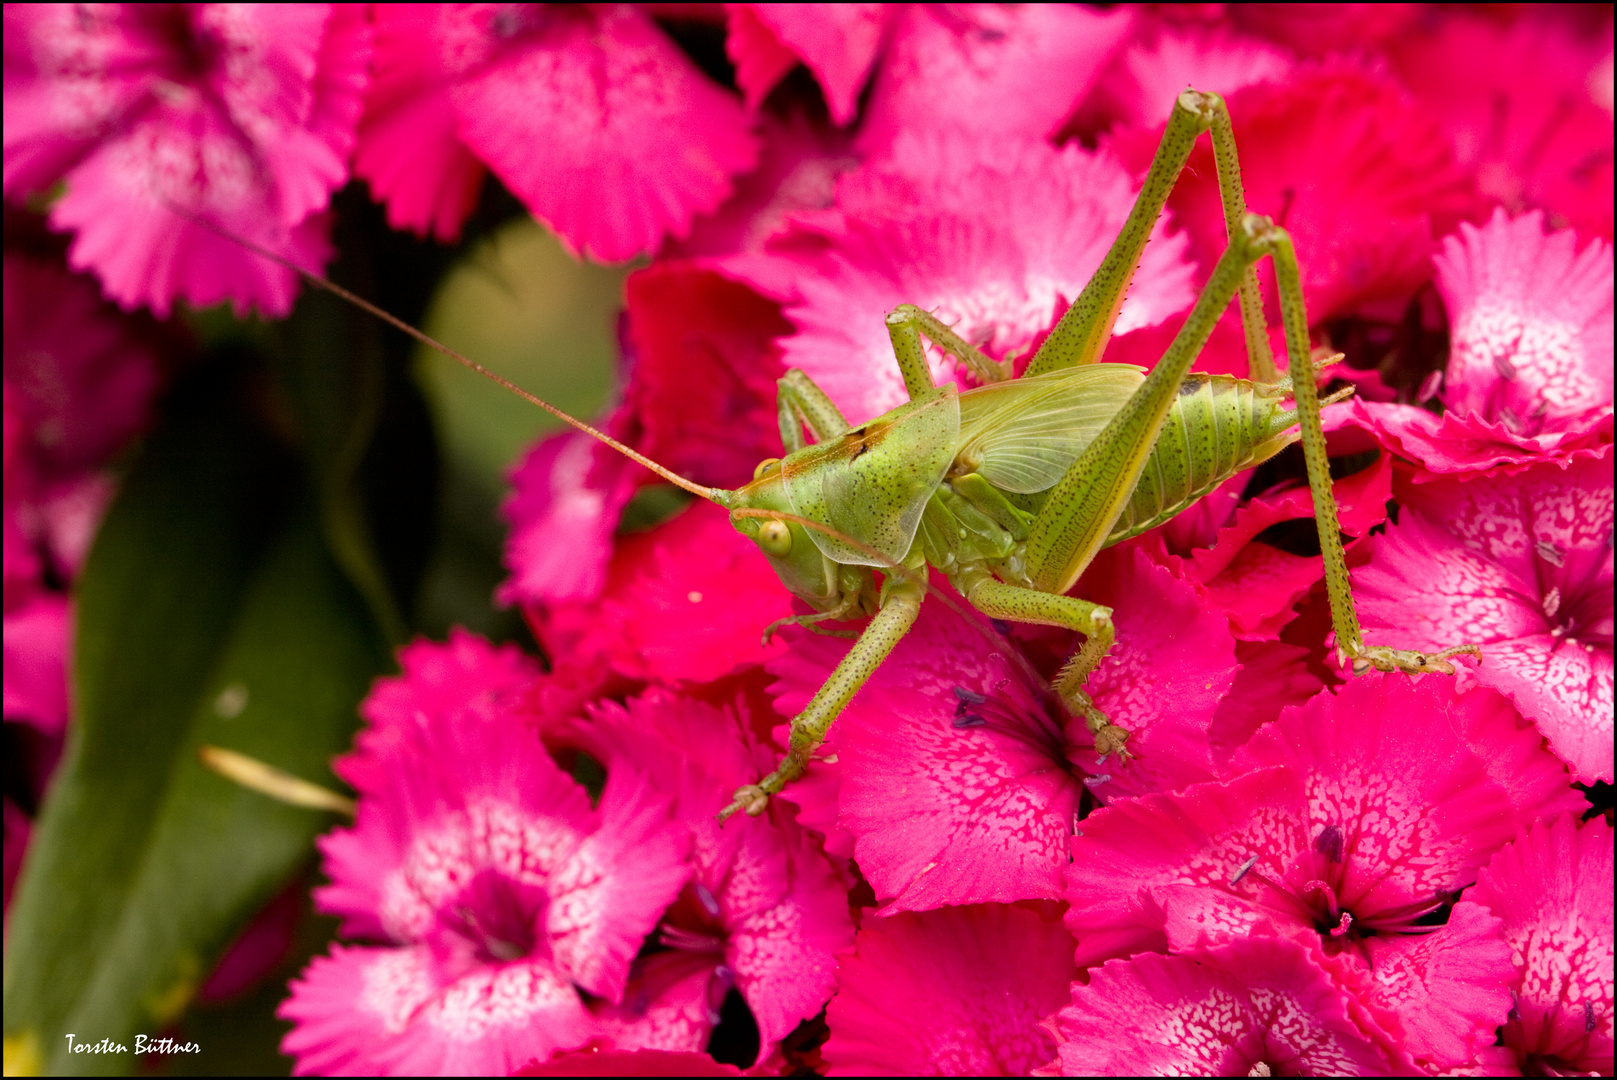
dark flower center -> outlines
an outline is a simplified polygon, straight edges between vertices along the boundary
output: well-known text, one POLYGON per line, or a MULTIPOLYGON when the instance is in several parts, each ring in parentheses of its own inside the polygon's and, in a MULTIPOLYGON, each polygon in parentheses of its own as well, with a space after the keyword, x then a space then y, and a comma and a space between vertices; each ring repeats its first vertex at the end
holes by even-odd
POLYGON ((485 963, 506 963, 531 956, 542 943, 537 929, 545 913, 547 898, 541 889, 521 885, 492 870, 484 870, 439 913, 439 924, 452 935, 468 944, 478 961, 485 963))

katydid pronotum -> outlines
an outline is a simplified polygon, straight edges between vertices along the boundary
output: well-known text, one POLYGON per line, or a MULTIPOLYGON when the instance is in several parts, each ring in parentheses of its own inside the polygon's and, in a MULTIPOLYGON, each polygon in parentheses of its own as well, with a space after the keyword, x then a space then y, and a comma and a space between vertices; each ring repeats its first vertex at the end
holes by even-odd
POLYGON ((803 774, 829 727, 917 619, 929 566, 943 572, 968 603, 992 618, 1063 627, 1085 636, 1052 685, 1065 706, 1084 719, 1100 754, 1126 759, 1128 732, 1099 711, 1084 687, 1115 639, 1110 609, 1067 594, 1100 549, 1161 524, 1227 479, 1301 438, 1309 478, 1339 661, 1353 672, 1455 673, 1450 657, 1481 652, 1468 643, 1426 653, 1365 644, 1356 615, 1329 476, 1321 417, 1319 398, 1297 261, 1286 230, 1246 210, 1230 117, 1222 97, 1188 90, 1179 95, 1135 206, 1098 270, 1017 379, 931 314, 906 304, 887 314, 887 327, 910 401, 855 428, 803 371, 791 370, 780 380, 777 410, 785 457, 760 462, 752 482, 734 491, 701 486, 668 470, 328 282, 312 278, 703 499, 729 509, 732 525, 756 544, 788 589, 815 612, 782 621, 819 629, 818 622, 869 618, 847 654, 791 725, 788 754, 773 773, 740 790, 722 814, 763 812, 769 797, 803 774), (1177 335, 1150 374, 1100 360, 1150 234, 1198 137, 1211 136, 1229 243, 1177 335), (1190 369, 1224 310, 1239 297, 1251 379, 1190 374, 1190 369), (1255 266, 1265 255, 1273 258, 1290 377, 1276 377, 1255 266), (922 338, 967 368, 982 385, 964 392, 932 381, 922 338))

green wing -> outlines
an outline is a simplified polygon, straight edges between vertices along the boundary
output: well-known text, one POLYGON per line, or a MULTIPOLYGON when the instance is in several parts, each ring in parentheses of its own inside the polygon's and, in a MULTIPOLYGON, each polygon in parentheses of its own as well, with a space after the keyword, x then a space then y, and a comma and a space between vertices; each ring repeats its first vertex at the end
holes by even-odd
POLYGON ((1131 365, 1098 363, 978 388, 961 396, 961 460, 976 463, 976 470, 998 489, 1027 495, 1050 488, 1114 416, 1144 380, 1142 369, 1131 365))

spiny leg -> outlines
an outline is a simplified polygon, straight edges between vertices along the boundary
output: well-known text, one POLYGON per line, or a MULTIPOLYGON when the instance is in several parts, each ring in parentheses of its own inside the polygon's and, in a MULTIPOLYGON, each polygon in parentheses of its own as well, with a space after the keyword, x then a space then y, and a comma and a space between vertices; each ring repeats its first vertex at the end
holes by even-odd
MULTIPOLYGON (((1109 339, 1124 298, 1159 216, 1201 132, 1210 131, 1228 237, 1233 244, 1247 210, 1229 111, 1221 96, 1188 90, 1178 96, 1154 158, 1129 217, 1100 266, 1032 360, 1026 374, 1036 375, 1066 367, 1099 362, 1109 339)), ((1247 266, 1239 284, 1242 317, 1252 377, 1259 382, 1273 382, 1275 372, 1255 268, 1247 266)))
POLYGON ((1129 501, 1184 378, 1221 315, 1235 295, 1245 272, 1258 255, 1253 249, 1255 232, 1267 226, 1264 220, 1249 214, 1225 251, 1174 340, 1142 384, 1057 481, 1030 528, 1026 548, 1027 569, 1032 585, 1041 592, 1065 593, 1105 543, 1116 520, 1129 501))
POLYGON ((740 809, 753 816, 763 813, 769 797, 803 774, 814 751, 837 716, 890 653, 915 621, 925 590, 923 566, 915 577, 890 575, 880 608, 855 643, 804 709, 791 722, 788 754, 777 769, 758 783, 738 789, 734 801, 719 814, 721 821, 740 809))
POLYGON ((1070 710, 1084 718, 1101 758, 1116 752, 1121 762, 1129 759, 1125 744, 1130 732, 1110 722, 1084 688, 1089 676, 1107 654, 1115 639, 1111 609, 1076 597, 1054 595, 996 581, 985 569, 969 568, 960 576, 964 594, 974 607, 991 618, 1062 627, 1085 635, 1085 640, 1064 665, 1051 685, 1070 710))
POLYGON ((834 402, 802 370, 791 368, 777 382, 777 416, 784 449, 788 454, 807 445, 802 436, 805 424, 817 442, 824 442, 845 433, 850 426, 834 402))
POLYGON ((911 304, 902 304, 887 315, 886 320, 896 359, 911 400, 935 388, 920 339, 923 334, 941 349, 957 358, 982 382, 1003 381, 1009 377, 1008 365, 994 361, 961 337, 935 316, 911 304))
POLYGON ((1273 255, 1279 292, 1293 394, 1295 399, 1320 543, 1339 661, 1359 675, 1373 668, 1385 672, 1455 674, 1450 658, 1464 653, 1481 659, 1480 647, 1467 643, 1428 653, 1365 645, 1352 594, 1350 578, 1340 537, 1338 512, 1331 484, 1314 367, 1310 349, 1308 327, 1299 270, 1291 240, 1285 230, 1271 225, 1259 239, 1259 246, 1273 255))

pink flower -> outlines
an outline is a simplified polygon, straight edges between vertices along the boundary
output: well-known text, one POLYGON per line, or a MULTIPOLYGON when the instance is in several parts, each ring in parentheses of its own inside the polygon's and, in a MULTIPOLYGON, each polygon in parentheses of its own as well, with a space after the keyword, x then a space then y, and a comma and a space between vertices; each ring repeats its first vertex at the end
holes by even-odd
POLYGON ((703 77, 642 12, 628 5, 482 5, 380 5, 378 12, 378 79, 361 126, 355 169, 388 206, 392 225, 453 240, 475 200, 483 163, 571 247, 601 261, 620 261, 654 249, 666 235, 686 235, 694 214, 711 211, 731 193, 731 178, 754 165, 758 147, 739 103, 703 77))
MULTIPOLYGON (((781 453, 775 410, 775 380, 782 372, 774 339, 790 332, 776 304, 709 269, 682 261, 661 263, 632 275, 627 282, 627 336, 634 376, 624 405, 604 425, 608 434, 628 442, 658 462, 701 483, 737 486, 748 481, 758 460, 781 453)), ((537 445, 511 474, 515 491, 502 509, 513 528, 504 557, 513 577, 500 588, 501 601, 551 605, 592 600, 605 587, 614 534, 625 504, 649 474, 614 451, 576 432, 555 435, 537 445)))
POLYGON ((905 136, 961 133, 975 140, 1033 141, 1052 136, 1097 80, 1113 52, 1124 42, 1134 16, 1126 10, 1102 13, 1068 5, 1031 5, 1007 7, 980 5, 932 6, 912 5, 895 11, 891 39, 875 77, 858 142, 871 157, 904 157, 914 152, 899 145, 905 136))
POLYGON ((359 710, 369 724, 356 735, 357 753, 345 759, 345 778, 357 788, 370 788, 384 782, 376 770, 385 769, 390 756, 401 752, 409 730, 448 722, 466 708, 478 706, 508 709, 520 702, 540 675, 540 667, 514 645, 496 646, 456 626, 445 644, 419 639, 398 649, 400 676, 378 678, 359 710))
POLYGON ((1613 396, 1613 258, 1611 245, 1597 239, 1578 250, 1577 237, 1569 230, 1545 235, 1542 214, 1534 212, 1513 221, 1498 209, 1482 229, 1462 223, 1458 236, 1447 238, 1437 259, 1437 284, 1450 314, 1452 343, 1443 392, 1444 404, 1453 412, 1475 412, 1525 435, 1587 425, 1591 414, 1611 408, 1613 396))
POLYGON ((555 664, 556 675, 603 682, 612 675, 634 683, 706 683, 779 655, 783 647, 778 639, 767 646, 760 641, 765 626, 792 613, 791 598, 755 545, 732 527, 724 510, 699 502, 657 528, 622 539, 613 555, 599 599, 530 607, 529 622, 555 664))
MULTIPOLYGON (((1342 60, 1298 70, 1290 80, 1247 86, 1229 96, 1249 210, 1274 217, 1295 239, 1309 319, 1315 324, 1365 309, 1401 314, 1411 294, 1429 279, 1434 240, 1477 212, 1477 203, 1468 177, 1457 168, 1436 126, 1413 107, 1394 82, 1342 60)), ((1210 269, 1227 244, 1210 144, 1201 139, 1168 204, 1178 223, 1186 230, 1203 268, 1210 269)), ((1115 133, 1109 143, 1129 166, 1142 175, 1158 143, 1169 102, 1164 102, 1162 117, 1151 127, 1115 133)), ((1267 292, 1270 318, 1277 318, 1277 302, 1271 287, 1267 292)))
POLYGON ((1580 782, 1611 778, 1613 741, 1612 562, 1612 457, 1609 443, 1598 455, 1548 461, 1471 483, 1449 477, 1409 488, 1397 524, 1376 544, 1370 564, 1354 575, 1365 635, 1415 649, 1472 641, 1483 648, 1483 663, 1467 669, 1462 678, 1501 690, 1535 723, 1580 782))
POLYGON ((688 836, 642 773, 613 761, 598 805, 550 759, 530 729, 484 698, 453 712, 422 715, 418 723, 402 727, 366 769, 342 768, 361 793, 356 823, 321 840, 332 884, 315 894, 321 908, 344 916, 343 931, 387 941, 387 947, 338 947, 308 968, 279 1012, 296 1025, 282 1044, 303 1072, 386 1072, 404 1074, 507 1072, 536 1057, 581 1046, 599 1031, 578 990, 612 1001, 622 1000, 631 961, 645 936, 688 877, 688 836))
POLYGON ((1541 460, 1598 456, 1613 440, 1613 421, 1609 411, 1578 428, 1527 435, 1474 412, 1437 416, 1417 406, 1353 400, 1342 405, 1354 424, 1374 429, 1383 445, 1420 468, 1412 479, 1418 485, 1445 474, 1477 474, 1489 478, 1541 460))
POLYGON ((1613 1066, 1613 918, 1612 891, 1613 835, 1611 825, 1598 819, 1579 825, 1574 815, 1565 815, 1549 824, 1541 823, 1500 851, 1479 875, 1478 882, 1459 906, 1478 905, 1502 918, 1518 975, 1512 984, 1513 1007, 1501 1035, 1523 1073, 1529 1075, 1610 1074, 1613 1066))
POLYGON ((1072 984, 1071 999, 1051 1024, 1059 1040, 1057 1064, 1060 1075, 1395 1075, 1414 1066, 1366 1015, 1363 1007, 1297 944, 1278 938, 1236 939, 1214 948, 1201 946, 1171 957, 1146 952, 1125 960, 1114 960, 1089 973, 1089 982, 1072 984))
POLYGON ((719 1063, 704 1053, 655 1050, 603 1050, 598 1047, 590 1047, 586 1049, 559 1054, 544 1063, 532 1063, 514 1072, 513 1076, 689 1076, 734 1077, 744 1075, 736 1066, 719 1063))
POLYGON ((144 303, 163 316, 177 298, 199 307, 230 300, 240 314, 253 304, 271 315, 286 314, 297 288, 296 276, 194 221, 201 218, 313 269, 327 257, 322 211, 346 172, 370 58, 370 31, 362 7, 312 4, 288 7, 32 5, 6 8, 4 188, 10 198, 66 183, 50 210, 51 227, 76 233, 69 257, 75 268, 95 270, 109 295, 127 309, 144 303))
POLYGON ((7 253, 4 258, 4 337, 5 381, 21 427, 22 451, 34 476, 50 479, 75 477, 84 470, 100 466, 148 424, 161 373, 148 336, 104 301, 93 282, 58 265, 20 254, 7 253))
POLYGON ((1508 1004, 1501 992, 1509 962, 1495 924, 1466 915, 1435 931, 1424 918, 1474 879, 1478 867, 1521 826, 1578 805, 1563 772, 1535 766, 1514 777, 1487 764, 1500 755, 1510 758, 1535 746, 1534 732, 1504 724, 1496 714, 1473 718, 1453 702, 1452 684, 1371 676, 1348 683, 1337 697, 1325 693, 1262 729, 1231 762, 1228 782, 1195 785, 1179 793, 1118 801, 1085 819, 1073 846, 1067 893, 1080 966, 1146 950, 1182 952, 1200 944, 1271 934, 1291 938, 1319 953, 1338 981, 1357 990, 1367 1007, 1387 1014, 1415 1057, 1441 1064, 1462 1064, 1489 1041, 1508 1004))
POLYGON ((834 989, 835 956, 853 937, 846 890, 815 840, 780 806, 766 816, 718 824, 717 813, 731 801, 736 787, 755 779, 760 761, 733 712, 654 689, 620 707, 604 704, 592 709, 592 722, 579 728, 580 741, 594 753, 632 762, 676 799, 676 816, 693 831, 693 878, 660 923, 659 942, 667 951, 637 959, 623 1004, 596 1010, 605 1030, 619 1048, 700 1049, 706 1046, 721 1003, 732 986, 743 995, 757 1023, 764 1057, 801 1021, 817 1014, 834 989))
MULTIPOLYGON (((1015 642, 976 618, 962 618, 937 598, 928 601, 918 622, 837 720, 826 749, 805 778, 784 791, 781 798, 801 804, 804 822, 832 834, 833 827, 854 839, 853 855, 887 912, 969 903, 1058 897, 1078 800, 1085 785, 1101 799, 1177 787, 1214 776, 1208 726, 1234 675, 1234 645, 1220 615, 1201 610, 1194 588, 1130 548, 1105 553, 1078 585, 1081 594, 1116 606, 1117 644, 1090 684, 1097 703, 1115 722, 1129 727, 1138 761, 1098 764, 1091 737, 1082 722, 1065 716, 1015 642)), ((804 705, 848 647, 833 639, 805 636, 769 669, 778 676, 776 711, 789 717, 804 705)), ((1030 634, 1034 652, 1052 673, 1072 649, 1072 634, 1030 634)))
MULTIPOLYGON (((1273 640, 1293 618, 1295 606, 1324 575, 1321 556, 1301 556, 1257 540, 1264 531, 1285 522, 1313 518, 1313 502, 1307 486, 1292 486, 1256 496, 1237 509, 1229 524, 1218 530, 1212 546, 1194 552, 1190 561, 1194 577, 1206 586, 1209 604, 1229 615, 1231 633, 1241 640, 1273 640)), ((1339 508, 1339 526, 1352 553, 1374 527, 1383 524, 1392 490, 1393 469, 1390 455, 1382 452, 1373 464, 1336 482, 1333 489, 1339 508)), ((1375 440, 1356 428, 1339 425, 1328 437, 1328 450, 1336 457, 1381 450, 1375 440)))
MULTIPOLYGON (((782 341, 783 363, 806 371, 857 424, 906 400, 883 315, 906 301, 932 311, 967 339, 998 358, 1028 347, 1087 282, 1126 217, 1136 193, 1123 170, 1108 156, 1070 147, 1058 151, 1041 142, 977 142, 958 137, 906 138, 892 159, 844 176, 838 186, 837 211, 802 219, 770 244, 779 261, 767 277, 748 262, 734 269, 761 290, 784 289, 785 313, 799 333, 782 341)), ((1188 307, 1194 295, 1183 239, 1168 236, 1148 246, 1134 288, 1116 323, 1119 333, 1154 324, 1188 307)), ((955 376, 954 362, 937 359, 934 375, 943 382, 955 376)))
POLYGON ((838 961, 838 994, 826 1011, 831 1034, 822 1051, 832 1075, 1023 1075, 1052 1056, 1055 1044, 1039 1022, 1065 1003, 1072 978, 1071 942, 1050 905, 1018 906, 987 904, 866 919, 852 950, 838 961))
POLYGON ((3 705, 5 721, 24 721, 51 735, 60 735, 66 727, 69 709, 67 659, 71 633, 72 610, 69 598, 64 594, 44 591, 4 614, 4 658, 3 705))
MULTIPOLYGON (((1534 206, 1546 209, 1558 229, 1569 224, 1609 240, 1612 235, 1611 15, 1606 11, 1604 32, 1577 29, 1578 12, 1559 17, 1525 9, 1514 20, 1497 19, 1453 8, 1427 20, 1424 32, 1402 34, 1391 42, 1390 55, 1403 80, 1426 111, 1441 123, 1463 167, 1475 172, 1481 192, 1514 214, 1534 206), (1604 94, 1599 91, 1604 59, 1604 94)), ((1586 9, 1597 20, 1599 9, 1586 9)))
POLYGON ((1165 24, 1152 44, 1137 41, 1121 55, 1119 69, 1114 78, 1097 88, 1097 94, 1109 98, 1118 123, 1152 129, 1162 124, 1178 94, 1188 87, 1227 96, 1244 87, 1265 82, 1285 82, 1295 65, 1290 53, 1260 40, 1241 37, 1224 25, 1209 30, 1183 29, 1165 24))
POLYGON ((853 120, 859 94, 870 73, 885 32, 897 10, 885 4, 845 3, 823 5, 738 3, 727 5, 728 36, 725 49, 736 65, 736 79, 750 108, 756 109, 784 75, 800 61, 805 64, 822 88, 832 121, 840 127, 853 120))

